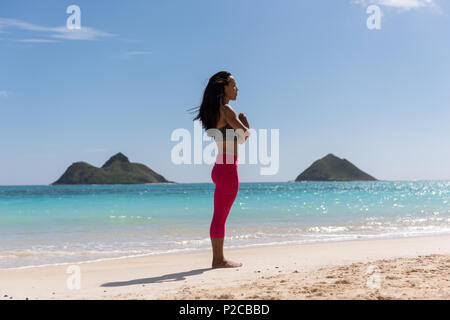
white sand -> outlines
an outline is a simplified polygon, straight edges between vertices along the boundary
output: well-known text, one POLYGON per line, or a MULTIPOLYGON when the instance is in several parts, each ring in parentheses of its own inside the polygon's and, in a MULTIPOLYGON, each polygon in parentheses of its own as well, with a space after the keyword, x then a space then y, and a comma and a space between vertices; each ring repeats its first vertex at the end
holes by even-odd
POLYGON ((80 269, 80 289, 69 289, 67 283, 72 274, 67 273, 68 265, 38 267, 23 269, 0 270, 0 299, 87 299, 311 299, 356 299, 427 298, 450 299, 450 236, 438 236, 381 240, 350 241, 287 246, 258 247, 225 251, 225 256, 231 260, 244 263, 243 267, 228 269, 211 269, 211 250, 185 254, 174 254, 140 257, 76 264, 80 269), (373 281, 375 274, 379 280, 373 281), (371 287, 366 286, 369 279, 371 287))

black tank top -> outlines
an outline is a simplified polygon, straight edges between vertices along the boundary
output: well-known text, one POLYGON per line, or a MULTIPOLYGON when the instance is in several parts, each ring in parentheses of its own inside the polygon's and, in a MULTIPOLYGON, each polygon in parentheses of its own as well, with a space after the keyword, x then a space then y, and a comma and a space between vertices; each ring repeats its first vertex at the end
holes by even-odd
MULTIPOLYGON (((226 130, 229 129, 233 129, 234 132, 234 128, 232 127, 228 124, 225 126, 220 128, 216 128, 222 133, 223 140, 227 140, 226 130)), ((236 138, 238 137, 233 136, 232 137, 234 141, 234 138, 238 139, 236 138)), ((227 139, 231 141, 232 139, 227 139)), ((214 137, 215 139, 215 136, 214 137)))

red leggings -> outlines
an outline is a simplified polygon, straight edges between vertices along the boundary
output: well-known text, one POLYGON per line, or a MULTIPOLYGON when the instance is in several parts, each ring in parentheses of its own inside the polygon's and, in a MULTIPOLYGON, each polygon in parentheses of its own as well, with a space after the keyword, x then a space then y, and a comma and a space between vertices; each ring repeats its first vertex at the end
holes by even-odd
POLYGON ((238 160, 237 155, 227 154, 218 154, 213 168, 211 174, 211 178, 215 185, 214 198, 214 211, 210 229, 210 238, 224 238, 225 234, 225 223, 230 210, 237 195, 239 186, 238 171, 238 160))

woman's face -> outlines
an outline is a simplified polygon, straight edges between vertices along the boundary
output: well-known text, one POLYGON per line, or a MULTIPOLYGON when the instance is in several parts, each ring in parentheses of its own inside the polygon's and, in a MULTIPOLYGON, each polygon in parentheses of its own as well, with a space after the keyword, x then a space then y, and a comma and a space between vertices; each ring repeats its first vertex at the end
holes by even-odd
POLYGON ((231 76, 230 77, 230 81, 224 88, 225 93, 226 97, 230 100, 236 100, 238 89, 236 85, 235 79, 231 76))

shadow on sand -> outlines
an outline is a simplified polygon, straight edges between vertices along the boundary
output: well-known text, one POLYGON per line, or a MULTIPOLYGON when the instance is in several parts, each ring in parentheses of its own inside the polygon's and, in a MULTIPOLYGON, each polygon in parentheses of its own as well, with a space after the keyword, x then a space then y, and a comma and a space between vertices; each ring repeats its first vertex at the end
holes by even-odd
POLYGON ((209 270, 213 270, 215 268, 204 268, 202 269, 197 269, 185 272, 176 273, 168 274, 161 276, 148 278, 136 279, 127 281, 117 282, 110 282, 102 284, 101 287, 115 287, 142 284, 158 283, 165 282, 170 282, 186 280, 186 277, 200 274, 204 272, 209 270))

